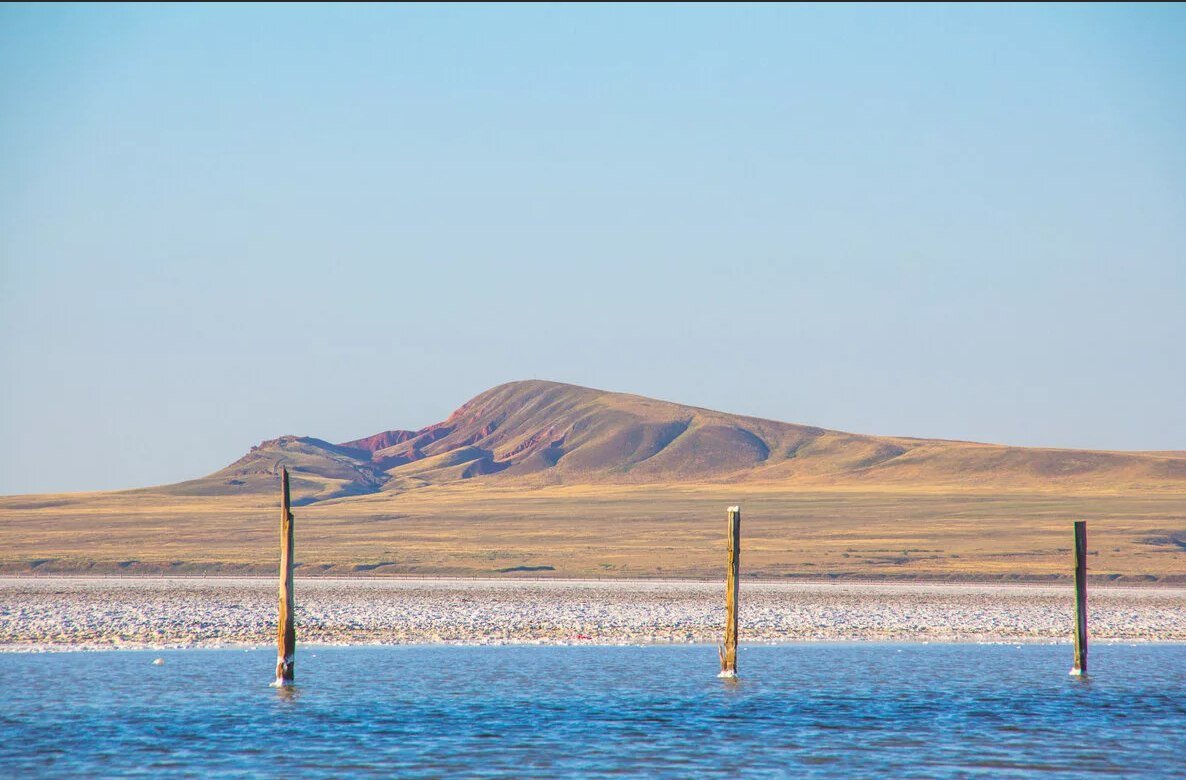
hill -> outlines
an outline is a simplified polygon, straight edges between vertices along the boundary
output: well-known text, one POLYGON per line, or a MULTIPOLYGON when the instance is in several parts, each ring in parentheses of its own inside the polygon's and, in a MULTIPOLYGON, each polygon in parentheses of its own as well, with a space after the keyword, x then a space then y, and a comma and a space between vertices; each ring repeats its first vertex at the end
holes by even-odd
POLYGON ((943 486, 1029 488, 1061 485, 1082 488, 1163 490, 1186 487, 1186 453, 1133 453, 1011 447, 976 443, 862 435, 729 414, 632 395, 545 381, 522 381, 500 385, 466 402, 444 421, 416 430, 390 430, 336 445, 313 437, 284 436, 261 443, 240 459, 208 477, 164 488, 166 492, 188 495, 222 495, 273 491, 280 466, 289 468, 299 504, 380 492, 398 492, 470 480, 500 485, 737 483, 772 483, 806 486, 943 486))

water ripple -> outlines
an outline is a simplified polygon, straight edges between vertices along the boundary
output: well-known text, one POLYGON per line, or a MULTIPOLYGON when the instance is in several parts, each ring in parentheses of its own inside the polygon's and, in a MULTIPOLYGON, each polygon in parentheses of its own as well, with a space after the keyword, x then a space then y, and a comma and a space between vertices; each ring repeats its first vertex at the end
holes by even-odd
POLYGON ((1186 645, 1099 646, 1093 649, 1093 678, 1077 680, 1067 677, 1068 646, 806 644, 742 647, 742 680, 716 680, 716 650, 707 646, 621 647, 441 647, 305 648, 298 656, 298 685, 291 689, 269 689, 272 651, 211 650, 0 655, 0 776, 217 777, 463 776, 468 777, 840 777, 871 774, 908 777, 1180 775, 1180 736, 1186 729, 1186 645))

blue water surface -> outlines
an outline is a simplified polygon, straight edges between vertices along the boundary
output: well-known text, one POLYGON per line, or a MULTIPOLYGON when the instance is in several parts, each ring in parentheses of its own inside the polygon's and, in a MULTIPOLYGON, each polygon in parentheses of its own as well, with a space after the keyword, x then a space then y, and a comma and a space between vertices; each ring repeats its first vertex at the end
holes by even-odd
POLYGON ((705 646, 591 647, 299 647, 295 689, 270 688, 275 650, 114 651, 0 655, 0 777, 204 776, 209 777, 338 777, 349 775, 448 777, 746 776, 759 777, 876 775, 898 777, 1043 776, 1183 776, 1186 741, 1186 645, 1097 645, 1091 649, 1092 676, 1084 681, 1068 677, 1069 646, 862 644, 742 646, 739 682, 716 679, 716 648, 705 646))

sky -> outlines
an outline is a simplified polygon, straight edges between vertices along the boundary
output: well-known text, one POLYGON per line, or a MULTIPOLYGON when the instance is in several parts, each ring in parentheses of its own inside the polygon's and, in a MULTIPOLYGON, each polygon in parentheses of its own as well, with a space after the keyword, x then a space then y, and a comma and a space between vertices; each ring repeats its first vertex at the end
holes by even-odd
POLYGON ((1186 449, 1186 5, 875 6, 34 6, 0 5, 0 494, 112 489, 167 483, 214 472, 262 440, 290 433, 338 441, 436 422, 484 388, 536 377, 640 394, 715 409, 862 433, 1103 449, 1186 449))

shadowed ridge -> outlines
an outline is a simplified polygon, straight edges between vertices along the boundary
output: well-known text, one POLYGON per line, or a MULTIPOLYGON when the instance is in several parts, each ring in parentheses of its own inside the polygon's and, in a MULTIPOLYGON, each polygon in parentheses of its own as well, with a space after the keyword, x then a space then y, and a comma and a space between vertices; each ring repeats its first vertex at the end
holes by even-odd
POLYGON ((361 450, 333 444, 313 437, 283 436, 257 444, 243 457, 221 470, 203 478, 164 487, 162 491, 179 495, 215 495, 253 493, 271 493, 276 492, 281 468, 289 468, 293 494, 298 496, 294 504, 375 492, 386 482, 386 476, 374 466, 361 450))
POLYGON ((358 450, 369 453, 397 445, 415 437, 420 432, 405 430, 389 430, 381 433, 360 439, 342 443, 338 446, 348 449, 358 450))

